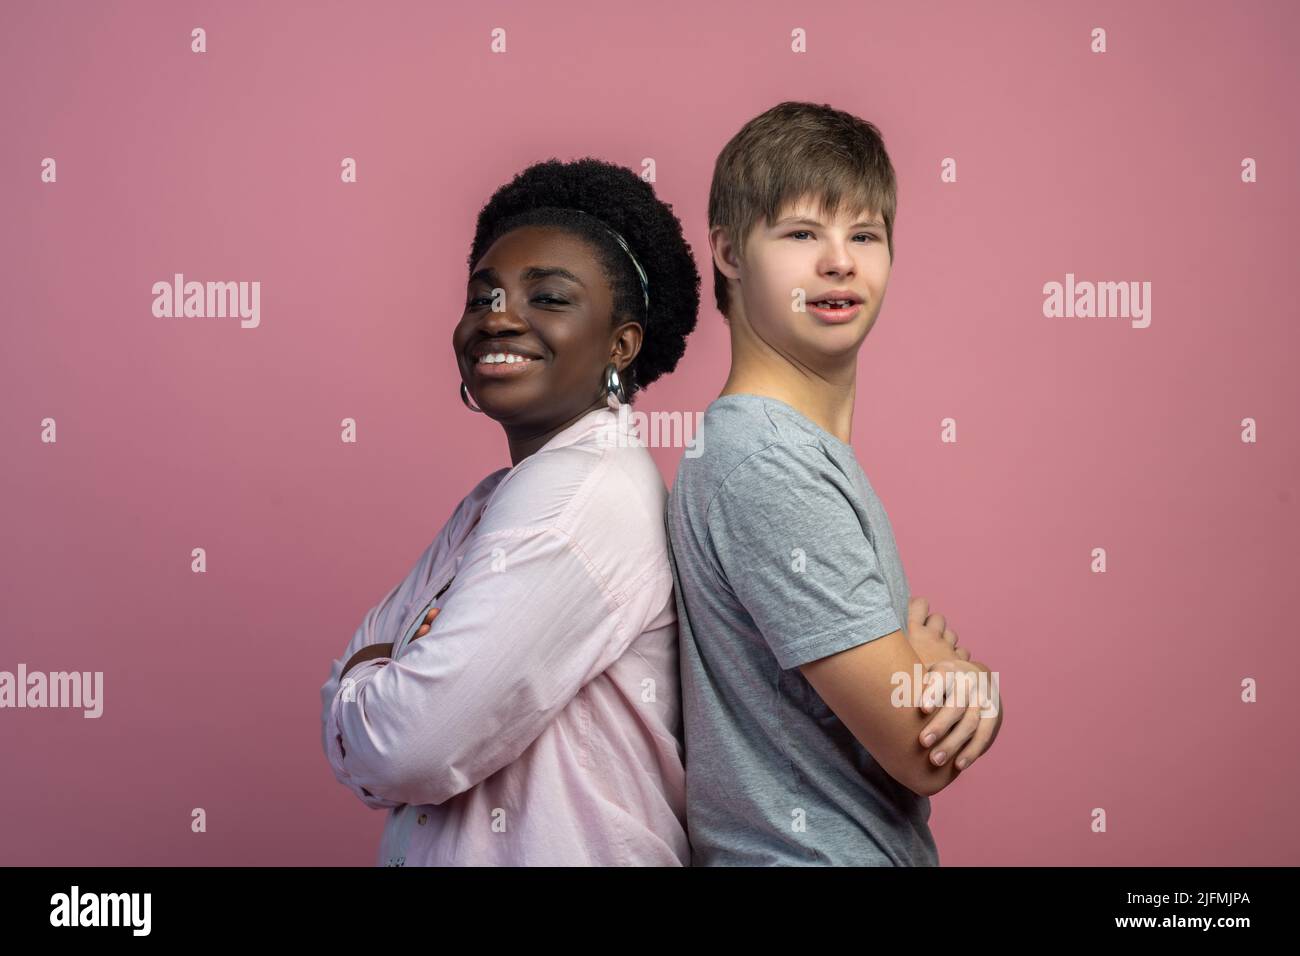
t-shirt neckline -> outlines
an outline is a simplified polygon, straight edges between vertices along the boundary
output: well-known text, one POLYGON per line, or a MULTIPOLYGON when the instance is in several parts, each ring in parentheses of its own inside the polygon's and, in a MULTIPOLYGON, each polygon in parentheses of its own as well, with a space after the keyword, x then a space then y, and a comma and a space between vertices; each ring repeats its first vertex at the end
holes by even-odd
POLYGON ((714 400, 714 404, 730 399, 747 399, 774 403, 795 416, 809 428, 838 447, 847 451, 852 455, 853 451, 852 445, 843 441, 809 418, 805 414, 786 402, 770 396, 753 393, 730 393, 719 397, 714 400))

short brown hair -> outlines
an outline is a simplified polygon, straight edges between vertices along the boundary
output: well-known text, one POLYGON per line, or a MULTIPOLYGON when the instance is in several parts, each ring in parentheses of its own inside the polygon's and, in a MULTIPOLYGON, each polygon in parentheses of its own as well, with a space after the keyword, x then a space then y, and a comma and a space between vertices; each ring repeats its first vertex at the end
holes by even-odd
MULTIPOLYGON (((715 163, 708 204, 708 229, 723 226, 741 254, 751 229, 763 220, 774 221, 786 205, 807 198, 819 200, 823 213, 833 217, 843 204, 853 210, 869 210, 883 219, 891 262, 894 256, 892 235, 897 203, 896 176, 879 131, 872 123, 826 105, 786 100, 749 121, 724 147, 715 163)), ((727 280, 714 264, 714 294, 719 311, 726 315, 729 306, 727 280)))

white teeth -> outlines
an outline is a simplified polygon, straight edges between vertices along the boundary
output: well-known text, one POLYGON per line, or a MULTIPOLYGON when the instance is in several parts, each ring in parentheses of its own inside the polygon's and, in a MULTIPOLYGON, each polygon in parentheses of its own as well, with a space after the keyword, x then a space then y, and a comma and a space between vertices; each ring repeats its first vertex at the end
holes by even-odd
POLYGON ((478 364, 516 364, 525 363, 532 360, 531 358, 516 355, 512 353, 498 353, 480 356, 478 360, 478 364))

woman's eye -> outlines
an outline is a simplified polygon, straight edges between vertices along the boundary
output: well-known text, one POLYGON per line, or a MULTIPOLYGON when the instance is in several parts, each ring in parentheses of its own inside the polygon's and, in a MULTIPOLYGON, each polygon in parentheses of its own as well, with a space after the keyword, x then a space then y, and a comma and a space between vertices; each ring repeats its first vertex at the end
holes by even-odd
POLYGON ((812 235, 809 231, 805 230, 801 230, 791 234, 790 233, 790 237, 793 238, 803 235, 812 235))
MULTIPOLYGON (((545 304, 562 305, 568 304, 567 300, 550 295, 541 295, 534 297, 533 301, 545 304)), ((465 308, 472 308, 482 304, 487 304, 491 301, 488 297, 482 296, 476 296, 469 299, 465 308)))

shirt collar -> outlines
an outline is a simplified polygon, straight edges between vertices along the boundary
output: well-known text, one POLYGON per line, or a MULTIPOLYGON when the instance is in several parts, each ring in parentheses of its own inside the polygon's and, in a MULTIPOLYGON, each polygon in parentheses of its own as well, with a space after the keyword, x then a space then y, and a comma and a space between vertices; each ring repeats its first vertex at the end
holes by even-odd
POLYGON ((609 407, 605 406, 589 411, 554 436, 541 448, 515 466, 501 468, 487 477, 482 484, 483 499, 479 514, 486 512, 497 492, 524 464, 543 452, 589 441, 612 441, 621 423, 618 415, 609 407))
POLYGON ((616 413, 606 405, 586 413, 554 436, 534 454, 564 447, 596 438, 602 431, 617 426, 619 421, 616 413))

